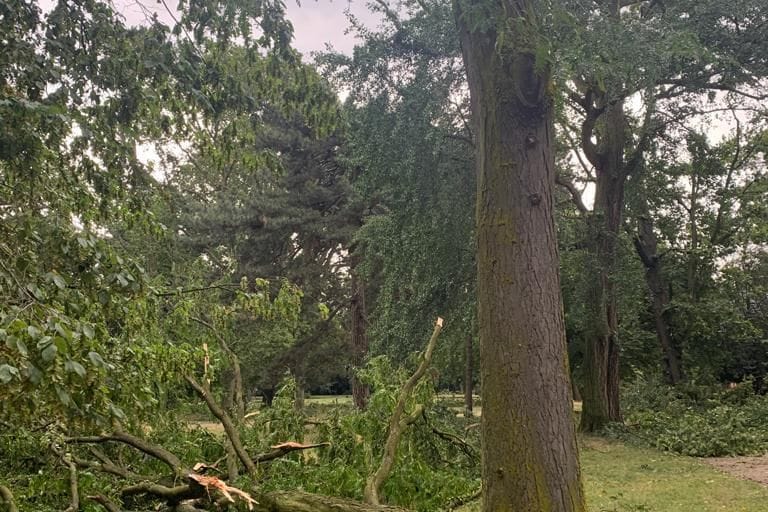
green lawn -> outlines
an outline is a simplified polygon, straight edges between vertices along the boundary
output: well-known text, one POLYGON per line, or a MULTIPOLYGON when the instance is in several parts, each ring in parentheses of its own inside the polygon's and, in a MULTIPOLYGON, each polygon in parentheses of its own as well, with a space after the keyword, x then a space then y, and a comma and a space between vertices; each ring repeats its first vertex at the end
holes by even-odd
MULTIPOLYGON (((654 450, 637 448, 593 438, 583 438, 581 442, 581 458, 589 512, 768 512, 768 489, 758 484, 731 477, 694 458, 664 454, 654 450)), ((480 510, 477 503, 461 509, 462 512, 472 512, 480 510)))

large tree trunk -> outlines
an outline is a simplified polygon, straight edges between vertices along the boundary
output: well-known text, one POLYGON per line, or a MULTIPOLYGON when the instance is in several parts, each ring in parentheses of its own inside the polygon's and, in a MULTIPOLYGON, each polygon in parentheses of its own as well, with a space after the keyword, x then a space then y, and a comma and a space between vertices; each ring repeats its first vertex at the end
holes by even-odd
POLYGON ((540 3, 516 0, 466 2, 454 1, 460 31, 463 55, 467 70, 477 150, 477 207, 478 321, 483 409, 481 424, 483 454, 482 475, 484 512, 553 512, 585 510, 574 429, 553 211, 554 164, 553 159, 553 113, 549 74, 528 49, 538 47, 535 23, 540 3), (478 11, 489 17, 509 17, 508 24, 498 18, 477 22, 478 11), (500 25, 509 31, 501 41, 494 28, 500 25), (462 8, 475 8, 465 18, 462 8))
POLYGON ((364 284, 355 270, 357 258, 354 258, 351 274, 351 283, 352 293, 350 309, 351 320, 350 339, 351 361, 351 386, 354 405, 357 409, 362 410, 366 407, 370 394, 368 385, 360 381, 357 376, 357 372, 365 363, 368 351, 367 324, 367 317, 364 284))
POLYGON ((619 357, 617 287, 617 248, 622 219, 626 173, 623 158, 625 143, 623 101, 619 101, 607 106, 599 127, 600 151, 593 157, 597 178, 594 208, 589 221, 589 236, 586 274, 589 280, 587 297, 588 327, 585 339, 583 402, 581 429, 587 432, 597 431, 609 422, 618 422, 622 420, 619 403, 619 357))
POLYGON ((643 215, 637 219, 638 231, 633 241, 638 255, 645 268, 645 279, 650 293, 656 333, 662 353, 662 366, 666 382, 674 386, 685 380, 684 372, 679 347, 674 342, 670 333, 668 314, 670 299, 668 286, 662 272, 662 261, 657 252, 657 240, 653 228, 653 222, 645 211, 643 215))

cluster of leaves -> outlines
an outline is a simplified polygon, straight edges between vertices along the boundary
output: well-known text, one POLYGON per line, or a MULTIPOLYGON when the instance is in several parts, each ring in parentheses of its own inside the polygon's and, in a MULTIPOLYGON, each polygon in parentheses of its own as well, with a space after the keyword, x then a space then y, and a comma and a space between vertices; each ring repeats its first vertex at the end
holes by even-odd
POLYGON ((768 435, 762 427, 768 419, 768 397, 755 394, 751 381, 726 390, 719 386, 708 386, 689 384, 676 388, 665 386, 654 380, 639 379, 627 388, 623 396, 626 420, 626 426, 621 427, 613 426, 609 428, 635 442, 639 440, 660 449, 688 455, 705 457, 761 454, 768 450, 768 435))
MULTIPOLYGON (((316 453, 291 455, 272 462, 268 470, 269 477, 264 482, 265 490, 292 488, 323 494, 361 499, 367 476, 373 472, 380 462, 387 434, 388 422, 397 400, 397 393, 408 375, 403 368, 394 365, 384 356, 373 358, 360 375, 374 390, 366 411, 353 411, 347 406, 318 406, 299 413, 293 406, 293 382, 289 380, 275 399, 272 408, 262 411, 248 428, 260 443, 277 442, 306 436, 311 441, 329 442, 330 446, 319 449, 316 453), (305 430, 306 415, 310 415, 311 428, 305 430)), ((476 429, 464 432, 465 420, 458 417, 456 411, 440 403, 436 397, 433 379, 425 379, 417 388, 409 404, 409 410, 417 403, 427 405, 425 415, 408 428, 401 441, 397 463, 383 490, 388 502, 421 511, 444 510, 449 502, 459 496, 472 494, 479 485, 479 461, 475 456, 479 447, 476 429), (469 435, 466 448, 449 440, 451 435, 460 440, 469 435), (448 434, 444 438, 436 435, 433 428, 448 434)))

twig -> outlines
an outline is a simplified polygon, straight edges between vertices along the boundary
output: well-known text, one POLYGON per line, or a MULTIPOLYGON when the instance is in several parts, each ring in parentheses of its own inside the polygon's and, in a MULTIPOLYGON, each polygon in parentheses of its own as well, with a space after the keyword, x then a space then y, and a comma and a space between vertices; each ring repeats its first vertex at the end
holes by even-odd
POLYGON ((430 424, 426 415, 424 415, 425 422, 432 432, 443 440, 456 445, 471 459, 479 459, 476 448, 460 437, 449 432, 442 431, 430 424))
POLYGON ((390 420, 388 435, 380 465, 374 473, 368 477, 364 492, 364 502, 373 505, 380 505, 379 493, 382 485, 389 475, 396 459, 396 454, 400 439, 405 428, 416 420, 423 410, 423 405, 419 404, 411 415, 403 417, 407 401, 415 387, 426 372, 430 364, 435 346, 443 325, 443 319, 438 317, 432 334, 421 362, 417 369, 404 385, 400 392, 397 404, 390 420))

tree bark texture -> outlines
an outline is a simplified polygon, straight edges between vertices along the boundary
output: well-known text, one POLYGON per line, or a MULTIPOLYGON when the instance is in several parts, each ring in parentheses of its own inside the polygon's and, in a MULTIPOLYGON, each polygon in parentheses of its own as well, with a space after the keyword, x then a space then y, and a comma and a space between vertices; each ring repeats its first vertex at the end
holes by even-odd
POLYGON ((619 403, 619 353, 617 287, 617 248, 621 226, 626 176, 623 154, 625 147, 625 128, 623 100, 602 106, 605 110, 598 128, 599 152, 592 158, 597 178, 594 208, 588 222, 588 255, 586 260, 588 329, 585 341, 583 400, 581 427, 583 431, 592 432, 600 429, 609 422, 618 422, 622 420, 619 403))
POLYGON ((662 271, 662 261, 657 251, 657 241, 651 218, 645 214, 637 219, 638 231, 633 241, 637 253, 645 268, 645 279, 649 290, 656 333, 662 353, 662 366, 666 383, 676 385, 685 380, 681 354, 679 347, 674 341, 670 332, 668 314, 670 301, 669 288, 662 271))
POLYGON ((350 306, 351 324, 350 335, 351 375, 350 379, 354 406, 361 411, 366 407, 370 393, 368 385, 360 381, 356 373, 364 364, 368 353, 367 318, 364 283, 355 270, 353 265, 351 272, 351 289, 352 293, 350 306))
POLYGON ((483 411, 481 422, 483 457, 482 468, 483 510, 487 512, 553 512, 585 510, 574 427, 553 212, 554 167, 552 146, 554 133, 549 74, 537 64, 531 48, 537 48, 535 21, 544 7, 535 1, 503 0, 476 5, 474 1, 454 0, 470 91, 477 154, 477 204, 478 324, 483 411), (482 8, 489 20, 480 27, 472 19, 482 8), (495 28, 503 26, 509 31, 502 42, 495 28))

